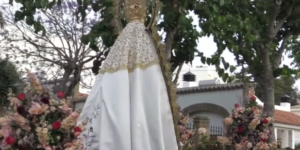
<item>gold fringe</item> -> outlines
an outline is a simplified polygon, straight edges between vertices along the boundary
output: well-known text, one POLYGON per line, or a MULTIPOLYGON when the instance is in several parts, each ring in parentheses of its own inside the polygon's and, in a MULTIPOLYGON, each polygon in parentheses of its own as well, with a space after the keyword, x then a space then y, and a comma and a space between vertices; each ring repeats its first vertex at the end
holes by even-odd
MULTIPOLYGON (((166 55, 164 51, 164 44, 161 43, 162 39, 158 33, 157 30, 157 20, 155 19, 151 28, 152 32, 150 33, 156 45, 157 49, 158 56, 160 60, 160 65, 162 69, 164 78, 166 83, 166 85, 168 92, 169 100, 172 111, 173 118, 177 142, 179 146, 180 139, 179 134, 179 130, 177 126, 178 122, 179 107, 177 101, 177 92, 175 84, 172 81, 172 76, 170 64, 166 57, 166 55)), ((155 16, 158 16, 161 6, 161 2, 158 0, 156 0, 156 9, 155 16)))
POLYGON ((150 62, 151 63, 143 64, 136 64, 132 67, 129 68, 128 65, 124 65, 120 66, 115 69, 112 68, 108 69, 101 70, 100 69, 99 74, 110 73, 114 73, 120 70, 128 70, 128 72, 133 72, 136 68, 140 68, 140 69, 144 70, 151 66, 155 64, 159 64, 159 60, 157 59, 150 62))

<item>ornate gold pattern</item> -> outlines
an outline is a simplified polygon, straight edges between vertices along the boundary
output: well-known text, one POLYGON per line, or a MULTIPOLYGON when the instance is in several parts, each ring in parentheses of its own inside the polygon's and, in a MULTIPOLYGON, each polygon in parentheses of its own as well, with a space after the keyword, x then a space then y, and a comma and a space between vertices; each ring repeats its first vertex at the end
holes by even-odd
POLYGON ((151 66, 155 64, 159 64, 159 59, 155 60, 152 60, 154 61, 147 63, 149 64, 135 64, 131 67, 128 67, 128 65, 119 66, 119 67, 114 69, 114 68, 104 70, 100 70, 99 72, 100 74, 104 74, 105 72, 110 73, 114 73, 120 70, 128 70, 128 72, 133 72, 134 70, 138 68, 144 70, 151 66))
POLYGON ((132 21, 124 28, 121 34, 120 34, 104 62, 99 73, 103 73, 107 72, 112 73, 122 69, 127 69, 132 72, 136 67, 137 68, 145 69, 151 65, 159 63, 159 59, 155 50, 154 44, 153 44, 149 35, 145 30, 144 24, 139 21, 132 21))
MULTIPOLYGON (((155 44, 158 56, 160 61, 160 65, 162 69, 164 78, 166 83, 166 88, 167 86, 169 100, 172 111, 174 125, 175 129, 176 137, 178 145, 179 145, 180 140, 179 131, 177 127, 178 119, 179 107, 177 101, 177 90, 175 85, 172 81, 172 75, 169 61, 167 59, 164 50, 165 46, 161 43, 162 39, 160 35, 158 34, 157 29, 157 23, 158 19, 155 19, 151 29, 152 32, 149 32, 155 44)), ((158 14, 160 10, 160 9, 157 8, 161 8, 161 4, 159 0, 156 0, 156 9, 155 16, 159 17, 158 16, 158 14)))
POLYGON ((147 0, 125 0, 125 17, 128 22, 135 20, 140 20, 138 21, 144 22, 145 17, 146 19, 147 11, 147 0))

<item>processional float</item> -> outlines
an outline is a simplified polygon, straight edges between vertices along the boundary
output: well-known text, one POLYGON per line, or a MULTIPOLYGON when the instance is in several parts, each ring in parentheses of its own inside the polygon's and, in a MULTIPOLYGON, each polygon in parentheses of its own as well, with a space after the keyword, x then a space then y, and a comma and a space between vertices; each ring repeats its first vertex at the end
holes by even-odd
MULTIPOLYGON (((151 25, 155 14, 159 11, 154 9, 156 2, 152 2, 152 20, 146 28, 145 21, 147 13, 147 0, 125 0, 125 7, 124 11, 127 24, 122 30, 101 67, 100 71, 83 109, 78 124, 85 123, 87 128, 82 134, 85 149, 90 150, 178 150, 178 144, 176 138, 177 118, 178 108, 176 102, 176 94, 175 89, 171 80, 171 74, 169 71, 169 65, 164 56, 163 47, 156 32, 155 25, 151 25)), ((116 2, 116 11, 120 11, 116 2)))

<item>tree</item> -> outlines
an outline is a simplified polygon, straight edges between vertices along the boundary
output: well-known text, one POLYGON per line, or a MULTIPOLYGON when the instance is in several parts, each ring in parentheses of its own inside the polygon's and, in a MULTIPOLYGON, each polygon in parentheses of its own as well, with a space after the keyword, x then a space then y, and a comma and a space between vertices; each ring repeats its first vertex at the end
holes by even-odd
POLYGON ((75 13, 77 6, 77 2, 70 0, 66 0, 60 6, 54 5, 52 10, 38 10, 34 18, 27 17, 25 21, 20 21, 16 23, 14 20, 14 13, 11 7, 7 6, 3 6, 2 8, 10 28, 10 32, 4 32, 5 34, 3 45, 5 47, 4 52, 12 57, 17 58, 17 63, 26 64, 33 66, 38 66, 37 70, 44 70, 46 75, 50 78, 54 79, 58 78, 62 78, 60 85, 63 85, 58 89, 54 89, 57 91, 62 90, 66 91, 68 95, 72 94, 74 87, 79 83, 81 78, 84 77, 88 82, 88 78, 92 76, 89 72, 91 65, 91 61, 95 59, 104 57, 105 49, 102 48, 100 40, 96 39, 94 40, 99 48, 99 53, 94 52, 88 45, 83 44, 80 40, 83 35, 88 33, 93 25, 99 21, 99 16, 95 13, 91 12, 91 8, 87 10, 87 17, 81 22, 77 22, 76 18, 72 15, 75 13), (44 36, 35 32, 35 30, 30 26, 28 24, 35 19, 44 24, 44 28, 46 32, 44 36), (72 79, 70 85, 66 84, 72 79), (21 57, 26 59, 20 60, 21 57))
MULTIPOLYGON (((291 97, 291 104, 292 106, 297 105, 300 97, 300 94, 298 88, 294 87, 296 80, 295 78, 291 77, 289 77, 283 76, 276 79, 275 80, 274 82, 275 104, 280 105, 281 97, 286 94, 287 95, 291 97)), ((262 94, 262 91, 260 87, 259 87, 255 89, 257 95, 259 98, 262 94)))
POLYGON ((4 18, 3 15, 2 11, 0 11, 0 28, 4 28, 4 27, 6 23, 4 18))
MULTIPOLYGON (((261 98, 264 103, 264 112, 269 116, 274 116, 274 78, 283 74, 290 75, 297 73, 297 71, 286 66, 280 67, 283 54, 286 50, 287 43, 290 39, 290 37, 299 37, 299 30, 298 25, 300 20, 298 19, 300 2, 292 0, 288 1, 274 0, 276 1, 261 1, 257 0, 249 1, 240 1, 230 0, 212 1, 207 0, 199 2, 201 6, 194 12, 200 17, 199 23, 204 33, 208 36, 213 35, 218 48, 217 52, 212 57, 203 61, 209 64, 214 64, 223 76, 228 76, 228 74, 223 71, 231 67, 221 55, 224 51, 226 49, 235 55, 240 66, 245 64, 255 81, 262 90, 262 94, 261 98), (219 67, 222 63, 224 68, 219 67)), ((273 135, 271 141, 275 140, 273 135)))
POLYGON ((9 90, 12 90, 12 92, 18 92, 19 90, 19 88, 22 82, 21 75, 17 70, 17 67, 11 62, 7 59, 0 59, 0 107, 4 108, 2 107, 8 106, 9 103, 7 94, 9 93, 9 90))
MULTIPOLYGON (((281 75, 283 76, 274 79, 274 91, 275 103, 276 105, 280 105, 281 99, 282 96, 287 95, 291 98, 291 104, 292 106, 297 105, 300 97, 300 93, 298 88, 294 86, 298 78, 297 76, 289 76, 281 75)), ((242 73, 236 73, 232 76, 234 77, 234 82, 243 83, 248 82, 246 83, 251 83, 251 76, 247 75, 242 75, 242 73)), ((255 87, 255 83, 254 85, 249 85, 256 89, 255 90, 256 96, 261 97, 263 92, 260 86, 255 87)), ((249 71, 247 70, 249 69, 245 69, 245 72, 249 71)))
MULTIPOLYGON (((159 41, 163 38, 157 32, 162 29, 165 33, 164 45, 163 50, 166 54, 168 59, 172 64, 172 71, 173 71, 184 62, 191 62, 193 59, 195 54, 198 50, 196 48, 197 44, 197 40, 200 36, 200 34, 192 23, 193 19, 188 16, 189 11, 195 9, 197 1, 173 0, 174 1, 164 0, 153 0, 149 1, 149 16, 153 16, 147 19, 146 24, 155 38, 159 41), (161 22, 157 23, 157 17, 160 17, 161 22)), ((84 20, 87 15, 86 10, 92 8, 97 13, 101 14, 101 21, 94 25, 89 33, 82 38, 83 43, 87 44, 97 52, 99 49, 95 39, 101 37, 103 44, 108 48, 112 46, 116 38, 126 23, 124 15, 122 10, 124 9, 124 0, 78 0, 78 5, 76 14, 78 20, 84 20)), ((36 32, 46 33, 43 23, 37 20, 26 18, 33 18, 36 10, 51 9, 55 4, 59 5, 63 4, 64 0, 52 1, 34 1, 30 2, 20 1, 14 1, 17 3, 21 4, 23 9, 16 11, 15 16, 16 21, 23 20, 29 20, 28 24, 34 27, 36 32)), ((94 73, 98 73, 96 68, 99 68, 101 63, 99 62, 94 65, 94 73)), ((12 5, 14 0, 9 0, 12 5)))
MULTIPOLYGON (((185 62, 191 62, 194 58, 197 44, 197 40, 200 36, 200 34, 192 23, 192 18, 187 16, 190 10, 193 10, 198 1, 174 0, 173 1, 167 0, 148 0, 149 10, 148 18, 145 23, 148 33, 153 37, 159 53, 160 65, 163 71, 163 75, 165 80, 171 107, 172 109, 174 124, 177 124, 177 120, 178 118, 176 112, 176 90, 174 85, 172 82, 172 76, 171 72, 175 70, 179 65, 185 62), (162 36, 158 34, 159 29, 165 32, 166 38, 163 40, 162 36), (167 61, 171 62, 172 66, 170 67, 167 61), (162 19, 162 21, 158 23, 158 19, 162 19)), ((100 51, 97 45, 96 39, 100 37, 107 50, 112 46, 116 38, 126 23, 123 10, 125 5, 126 0, 77 0, 78 4, 76 15, 78 20, 84 21, 87 15, 86 11, 91 7, 95 13, 101 14, 101 21, 94 25, 89 33, 82 37, 81 41, 96 51, 100 51)), ((21 1, 14 1, 22 5, 20 10, 16 11, 15 16, 15 21, 26 20, 27 24, 33 26, 36 32, 41 32, 43 36, 46 34, 46 30, 40 21, 32 19, 37 10, 51 9, 55 4, 60 5, 62 4, 63 0, 41 1, 21 1)), ((93 70, 95 74, 101 65, 101 58, 99 58, 94 61, 93 70)), ((12 5, 14 0, 9 0, 12 5)))

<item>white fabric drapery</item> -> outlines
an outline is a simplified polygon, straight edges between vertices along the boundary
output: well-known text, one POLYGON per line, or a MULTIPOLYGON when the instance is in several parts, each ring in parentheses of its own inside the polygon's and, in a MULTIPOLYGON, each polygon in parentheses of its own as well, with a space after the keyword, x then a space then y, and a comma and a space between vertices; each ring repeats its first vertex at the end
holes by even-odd
POLYGON ((140 21, 131 21, 123 30, 119 36, 107 57, 101 69, 80 116, 79 125, 84 121, 88 122, 86 129, 83 133, 85 148, 89 150, 177 150, 176 136, 175 134, 173 120, 165 83, 159 64, 159 60, 154 46, 148 34, 145 30, 145 26, 140 21))

